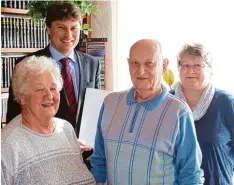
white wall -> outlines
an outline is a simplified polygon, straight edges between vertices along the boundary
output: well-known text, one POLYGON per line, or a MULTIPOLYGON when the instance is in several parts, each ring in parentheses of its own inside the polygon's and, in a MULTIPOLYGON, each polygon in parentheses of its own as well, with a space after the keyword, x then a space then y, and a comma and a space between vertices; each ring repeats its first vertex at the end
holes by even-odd
POLYGON ((233 54, 234 34, 234 28, 233 23, 234 13, 232 4, 232 0, 217 1, 213 0, 198 0, 194 1, 188 0, 133 0, 118 0, 117 27, 117 48, 114 49, 117 52, 116 65, 117 66, 115 80, 116 78, 116 90, 122 90, 131 87, 130 77, 128 72, 127 61, 129 49, 133 42, 143 38, 150 38, 157 39, 163 46, 164 56, 169 58, 170 62, 169 68, 173 69, 174 72, 177 72, 176 65, 176 56, 177 52, 184 43, 189 42, 200 42, 209 48, 213 55, 214 59, 214 76, 213 81, 216 86, 234 93, 233 77, 234 71, 234 58, 233 54))

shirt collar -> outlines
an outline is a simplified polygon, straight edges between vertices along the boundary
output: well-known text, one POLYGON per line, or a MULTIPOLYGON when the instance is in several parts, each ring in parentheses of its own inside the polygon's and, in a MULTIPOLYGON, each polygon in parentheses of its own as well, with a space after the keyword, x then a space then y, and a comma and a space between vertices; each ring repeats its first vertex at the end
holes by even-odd
POLYGON ((151 110, 157 107, 165 98, 168 92, 167 93, 167 88, 162 84, 161 83, 162 91, 159 95, 157 95, 153 98, 149 100, 144 102, 138 103, 135 98, 135 89, 133 88, 132 87, 128 93, 127 98, 127 103, 128 105, 133 104, 138 104, 142 105, 146 108, 150 110, 151 110))
POLYGON ((64 58, 68 58, 72 61, 74 62, 76 61, 75 58, 75 53, 73 49, 72 52, 68 55, 70 56, 65 57, 67 56, 65 56, 56 49, 50 44, 49 47, 50 52, 53 59, 57 62, 64 58))

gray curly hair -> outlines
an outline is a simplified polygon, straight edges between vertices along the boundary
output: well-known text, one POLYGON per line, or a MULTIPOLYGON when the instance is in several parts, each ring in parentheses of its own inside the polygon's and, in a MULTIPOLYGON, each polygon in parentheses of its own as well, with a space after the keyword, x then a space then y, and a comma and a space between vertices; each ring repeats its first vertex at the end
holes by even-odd
POLYGON ((36 56, 25 57, 20 63, 19 62, 16 66, 14 72, 12 76, 12 87, 14 99, 19 102, 17 94, 18 95, 22 94, 25 95, 27 91, 27 87, 29 80, 30 82, 31 77, 42 73, 47 70, 49 70, 54 76, 57 82, 57 87, 59 91, 62 89, 63 83, 62 77, 61 77, 59 68, 55 61, 50 58, 43 56, 36 57, 36 56))

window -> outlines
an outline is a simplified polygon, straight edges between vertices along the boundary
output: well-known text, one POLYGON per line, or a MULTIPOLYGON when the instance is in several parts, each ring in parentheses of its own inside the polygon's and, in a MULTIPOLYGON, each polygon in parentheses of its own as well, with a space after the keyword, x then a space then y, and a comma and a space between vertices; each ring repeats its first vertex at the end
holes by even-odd
POLYGON ((234 27, 232 26, 233 22, 234 12, 231 4, 231 0, 217 2, 209 0, 203 1, 204 0, 190 1, 183 0, 171 1, 167 0, 163 1, 155 0, 148 0, 144 1, 140 0, 119 0, 118 3, 117 37, 116 60, 116 90, 123 90, 131 87, 131 83, 128 68, 127 62, 130 46, 136 41, 143 38, 151 38, 156 39, 162 44, 164 56, 170 59, 169 68, 173 70, 176 76, 178 76, 176 64, 176 54, 184 43, 199 42, 208 47, 212 54, 214 59, 213 64, 214 71, 213 82, 216 87, 226 90, 234 94, 234 86, 232 80, 234 77, 234 58, 233 54, 234 46, 234 27))

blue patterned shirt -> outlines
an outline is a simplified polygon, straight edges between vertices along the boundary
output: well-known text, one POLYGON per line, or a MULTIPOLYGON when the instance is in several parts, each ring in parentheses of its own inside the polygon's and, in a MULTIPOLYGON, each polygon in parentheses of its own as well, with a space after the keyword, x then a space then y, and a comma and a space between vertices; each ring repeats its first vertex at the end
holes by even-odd
POLYGON ((135 91, 133 88, 123 92, 113 93, 107 96, 101 109, 97 129, 94 152, 91 158, 92 169, 92 173, 97 183, 106 183, 112 185, 146 185, 154 184, 167 185, 181 185, 190 184, 197 185, 202 184, 204 180, 203 176, 203 172, 200 168, 201 162, 201 152, 197 140, 191 112, 187 105, 167 92, 168 91, 163 85, 163 90, 161 94, 148 101, 139 103, 135 100, 134 95, 135 91))

